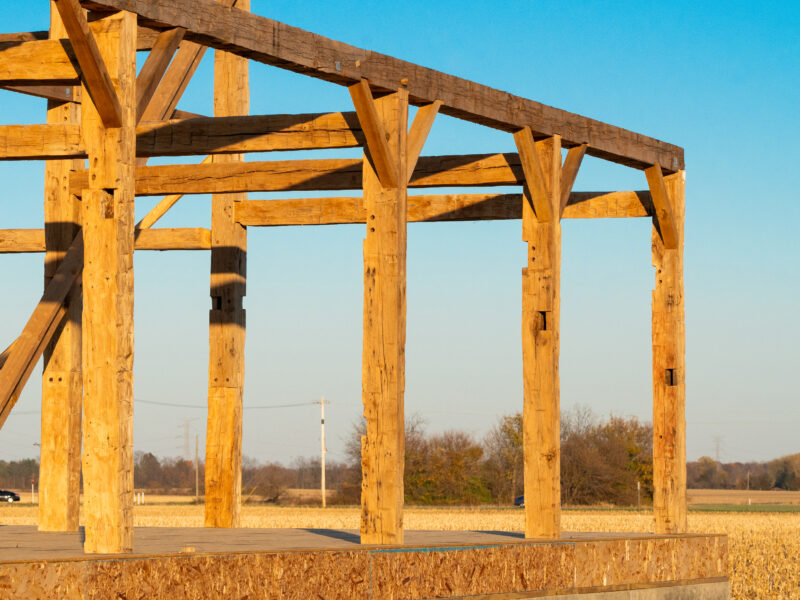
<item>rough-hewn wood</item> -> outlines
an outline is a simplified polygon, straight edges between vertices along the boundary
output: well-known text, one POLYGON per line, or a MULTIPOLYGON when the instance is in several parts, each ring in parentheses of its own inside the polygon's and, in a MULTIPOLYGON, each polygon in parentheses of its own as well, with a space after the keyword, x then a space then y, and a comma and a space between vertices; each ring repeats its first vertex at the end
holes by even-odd
MULTIPOLYGON (((173 194, 165 197, 142 218, 136 226, 139 229, 148 229, 167 213, 171 207, 175 205, 183 196, 183 194, 173 194)), ((207 164, 211 162, 212 157, 208 156, 200 164, 207 164)))
POLYGON ((0 371, 0 429, 18 400, 20 394, 32 371, 60 324, 62 318, 66 313, 63 303, 76 279, 80 275, 83 258, 83 241, 77 236, 46 288, 42 297, 9 353, 0 371))
POLYGON ((44 85, 41 84, 37 85, 31 84, 29 85, 1 85, 0 89, 21 93, 26 95, 64 102, 77 100, 75 92, 76 88, 70 86, 44 85))
POLYGON ((31 32, 0 33, 0 44, 7 42, 26 42, 31 41, 46 40, 50 38, 49 31, 35 31, 31 32))
POLYGON ((410 180, 413 174, 422 150, 432 128, 435 119, 442 104, 438 99, 432 103, 422 106, 418 109, 409 131, 408 138, 408 154, 406 174, 406 180, 410 180))
POLYGON ((574 184, 584 156, 588 147, 584 144, 570 149, 567 154, 561 172, 561 184, 559 208, 559 219, 563 214, 565 209, 569 201, 571 192, 574 184))
MULTIPOLYGON (((175 228, 141 229, 137 228, 135 236, 135 250, 207 250, 211 248, 210 237, 210 230, 202 228, 175 228)), ((45 252, 45 229, 15 229, 13 230, 0 230, 0 254, 7 253, 30 253, 45 252)))
POLYGON ((133 371, 133 280, 136 39, 136 14, 121 12, 91 23, 93 38, 121 102, 121 127, 107 128, 93 102, 85 97, 82 106, 82 123, 91 176, 82 194, 82 217, 85 248, 83 333, 84 400, 83 488, 84 492, 85 552, 90 553, 115 553, 131 551, 133 542, 133 371))
POLYGON ((384 188, 395 188, 397 184, 396 158, 393 154, 387 140, 387 135, 375 108, 375 104, 369 83, 366 79, 362 79, 348 87, 366 142, 367 152, 365 159, 370 161, 384 188))
MULTIPOLYGON (((236 220, 244 226, 320 225, 362 223, 366 222, 366 210, 362 197, 326 197, 322 198, 301 198, 270 200, 252 200, 236 203, 236 220)), ((522 219, 522 194, 449 194, 445 195, 408 195, 408 222, 437 221, 469 221, 522 219)), ((652 215, 652 204, 647 191, 632 192, 573 192, 562 218, 603 218, 646 217, 652 215)), ((0 231, 0 245, 2 242, 2 231, 0 231)))
POLYGON ((522 273, 522 344, 524 396, 523 425, 525 519, 525 536, 529 538, 557 538, 560 534, 560 452, 559 429, 560 416, 559 395, 559 351, 561 238, 560 221, 557 217, 560 199, 561 150, 558 136, 535 143, 546 184, 550 221, 544 221, 534 213, 532 198, 525 192, 523 201, 522 236, 527 248, 527 263, 522 273))
POLYGON ((514 134, 514 140, 517 147, 529 196, 532 202, 536 217, 539 222, 551 222, 553 217, 550 188, 551 181, 546 180, 533 136, 529 127, 525 127, 514 134))
POLYGON ((44 229, 7 229, 5 230, 0 230, 0 253, 20 253, 45 252, 45 234, 44 229))
MULTIPOLYGON (((211 297, 208 412, 205 471, 205 527, 238 527, 240 523, 242 440, 242 399, 244 380, 244 353, 246 316, 242 301, 246 292, 246 258, 247 242, 246 229, 234 221, 234 204, 246 199, 246 194, 216 194, 212 197, 211 262, 210 293, 211 297)), ((248 60, 217 49, 215 53, 214 80, 214 115, 221 116, 246 115, 249 111, 248 60)), ((241 162, 243 155, 214 156, 213 163, 241 162)), ((238 0, 238 7, 249 10, 249 0, 238 0)))
POLYGON ((66 122, 56 123, 24 125, 10 125, 0 126, 0 160, 17 159, 32 160, 58 158, 75 158, 85 156, 79 125, 66 122))
POLYGON ((653 463, 654 507, 657 533, 678 533, 687 531, 686 478, 685 368, 685 335, 683 261, 683 238, 685 183, 685 172, 680 172, 664 178, 667 196, 670 200, 677 235, 676 248, 670 249, 654 226, 652 237, 652 257, 655 270, 655 287, 652 298, 653 389, 653 463))
POLYGON ((367 433, 362 439, 361 542, 366 543, 386 544, 403 542, 403 476, 405 449, 404 436, 405 334, 406 308, 406 188, 408 97, 405 87, 396 92, 381 98, 373 104, 394 163, 388 166, 394 170, 390 178, 398 187, 386 188, 372 161, 363 160, 364 205, 366 209, 366 235, 363 247, 364 265, 364 294, 362 392, 367 433))
POLYGON ((41 40, 22 42, 0 42, 0 83, 11 85, 23 85, 37 83, 52 85, 61 84, 66 85, 77 84, 79 80, 77 62, 70 45, 58 40, 41 40))
POLYGON ((137 77, 137 122, 141 119, 171 61, 186 31, 178 27, 161 33, 156 40, 150 53, 137 77))
POLYGON ((561 134, 566 147, 588 143, 590 155, 642 169, 656 163, 669 172, 683 168, 683 152, 681 148, 639 134, 404 61, 344 44, 285 24, 237 10, 228 10, 215 4, 212 0, 194 0, 189 11, 186 0, 161 0, 156 3, 149 0, 82 0, 84 4, 100 8, 124 8, 139 13, 144 24, 152 23, 162 27, 184 27, 188 29, 187 38, 231 51, 261 62, 348 86, 365 78, 375 90, 393 91, 402 83, 407 83, 412 103, 426 104, 438 99, 443 102, 441 111, 446 114, 510 132, 529 125, 537 137, 561 134))
POLYGON ((675 218, 673 214, 672 202, 669 195, 660 166, 654 165, 645 170, 645 172, 652 198, 656 216, 655 224, 662 237, 664 244, 664 248, 672 250, 677 249, 679 244, 679 235, 675 218))
POLYGON ((358 147, 364 145, 364 138, 355 113, 322 113, 317 114, 236 116, 232 117, 203 117, 155 122, 142 122, 137 129, 137 156, 166 156, 294 150, 358 147))
MULTIPOLYGON (((53 0, 70 40, 74 54, 80 66, 81 79, 86 91, 90 96, 103 122, 106 127, 121 127, 122 119, 120 102, 110 76, 84 12, 80 5, 79 0, 53 0)), ((134 31, 132 35, 135 41, 136 34, 134 31)))
MULTIPOLYGON (((82 395, 83 391, 81 359, 82 290, 80 285, 74 285, 64 304, 66 318, 43 353, 40 466, 38 527, 40 531, 76 531, 79 523, 82 395)), ((71 242, 80 231, 81 215, 80 203, 69 191, 69 172, 83 166, 82 161, 70 160, 47 161, 45 168, 45 194, 44 203, 46 256, 44 271, 45 287, 50 283, 71 242)), ((76 103, 49 101, 47 112, 47 123, 59 125, 68 124, 79 128, 80 108, 76 103)), ((65 34, 58 12, 51 7, 51 36, 55 39, 62 38, 65 34)))

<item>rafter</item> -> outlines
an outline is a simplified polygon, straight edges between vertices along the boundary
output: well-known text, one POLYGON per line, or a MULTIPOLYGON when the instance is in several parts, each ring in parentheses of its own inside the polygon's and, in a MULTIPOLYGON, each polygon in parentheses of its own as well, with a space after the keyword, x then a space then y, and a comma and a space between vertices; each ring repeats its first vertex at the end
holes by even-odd
POLYGON ((665 183, 661 167, 656 164, 645 170, 646 176, 652 197, 655 210, 655 216, 658 228, 666 249, 678 249, 679 239, 671 202, 665 183))
POLYGON ((587 144, 582 145, 569 149, 562 168, 561 173, 560 191, 561 195, 559 205, 559 216, 560 218, 563 214, 567 204, 582 161, 587 149, 587 144))
POLYGON ((122 111, 116 91, 107 70, 96 41, 87 21, 85 13, 78 0, 53 0, 58 10, 72 45, 73 50, 81 69, 81 76, 103 122, 106 127, 120 127, 122 123, 122 111))

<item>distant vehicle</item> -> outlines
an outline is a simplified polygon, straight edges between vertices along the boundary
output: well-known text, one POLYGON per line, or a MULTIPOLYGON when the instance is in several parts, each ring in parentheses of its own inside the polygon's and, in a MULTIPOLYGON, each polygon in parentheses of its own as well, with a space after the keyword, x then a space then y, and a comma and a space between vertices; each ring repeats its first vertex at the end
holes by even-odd
POLYGON ((0 502, 4 501, 9 503, 18 502, 21 500, 19 495, 12 491, 4 490, 0 490, 0 502))
POLYGON ((514 505, 519 507, 524 508, 524 495, 519 495, 521 496, 516 497, 514 501, 514 505))

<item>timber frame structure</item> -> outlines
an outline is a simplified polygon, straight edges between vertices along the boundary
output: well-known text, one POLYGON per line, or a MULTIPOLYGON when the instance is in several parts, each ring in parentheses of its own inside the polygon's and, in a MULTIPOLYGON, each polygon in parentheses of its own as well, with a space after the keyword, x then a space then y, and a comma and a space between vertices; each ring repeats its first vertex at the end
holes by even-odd
POLYGON ((0 230, 0 253, 45 252, 45 291, 19 336, 0 356, 0 427, 6 420, 38 360, 44 357, 39 530, 68 531, 78 528, 80 475, 83 482, 86 553, 131 552, 133 539, 133 254, 135 250, 210 250, 210 327, 205 526, 236 527, 239 523, 247 227, 364 223, 363 401, 368 430, 362 441, 362 543, 402 544, 406 287, 406 228, 408 222, 520 219, 528 264, 522 271, 522 309, 525 535, 531 539, 560 537, 559 408, 560 219, 570 218, 649 217, 653 220, 652 257, 656 275, 652 304, 654 468, 656 533, 678 533, 686 531, 683 270, 684 158, 680 147, 397 59, 347 45, 250 13, 248 0, 52 0, 50 31, 0 35, 0 87, 49 99, 45 124, 0 126, 0 160, 45 160, 45 229, 0 230), (286 115, 249 115, 249 61, 271 65, 348 87, 354 112, 286 115), (438 112, 513 134, 518 153, 444 156, 420 155, 438 112), (585 154, 642 170, 648 183, 645 191, 573 192, 572 187, 585 154), (176 105, 208 47, 215 49, 213 118, 179 111, 176 105), (183 194, 212 194, 211 228, 172 229, 152 227, 183 194), (365 158, 244 162, 245 152, 363 147, 365 158), (355 196, 248 201, 248 191, 360 190, 355 196), (520 194, 408 195, 408 188, 520 186, 520 194), (198 165, 146 166, 149 156, 203 155, 198 165), (134 219, 135 196, 165 196, 138 224, 134 219), (137 76, 136 50, 151 51, 137 76), (409 104, 419 107, 409 127, 409 104))

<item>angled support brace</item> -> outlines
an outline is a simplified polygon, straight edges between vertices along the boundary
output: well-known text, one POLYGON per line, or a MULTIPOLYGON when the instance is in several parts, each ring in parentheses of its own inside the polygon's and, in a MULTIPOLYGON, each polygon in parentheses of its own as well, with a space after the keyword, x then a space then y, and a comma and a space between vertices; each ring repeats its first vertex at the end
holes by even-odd
POLYGON ((654 165, 644 170, 652 196, 656 219, 657 226, 666 249, 678 249, 678 234, 671 201, 666 186, 661 167, 658 165, 654 165))
POLYGON ((553 212, 549 196, 548 185, 543 172, 539 156, 530 127, 526 127, 513 134, 527 186, 536 215, 537 221, 542 223, 553 221, 553 212))
POLYGON ((389 145, 384 127, 379 117, 369 83, 366 79, 362 79, 348 88, 361 126, 365 136, 370 157, 381 184, 385 188, 396 188, 398 179, 397 161, 389 145))
MULTIPOLYGON (((149 229, 173 206, 183 197, 183 194, 172 194, 165 197, 139 221, 136 225, 137 230, 149 229)), ((212 160, 212 156, 208 156, 199 164, 209 164, 212 160)))
POLYGON ((137 123, 140 121, 171 61, 183 39, 186 30, 182 28, 176 28, 160 33, 136 80, 137 106, 136 105, 137 123))
POLYGON ((586 153, 588 147, 587 143, 571 148, 568 152, 561 170, 561 184, 559 210, 559 218, 561 218, 568 203, 573 186, 583 159, 586 153))
POLYGON ((408 135, 408 150, 407 181, 410 181, 412 175, 416 167, 420 155, 442 103, 439 99, 432 103, 419 108, 416 114, 408 135))
POLYGON ((122 125, 122 109, 115 89, 102 58, 96 41, 89 26, 85 13, 80 5, 79 0, 54 0, 72 45, 73 51, 81 68, 81 76, 102 120, 104 126, 108 128, 116 128, 122 125))

